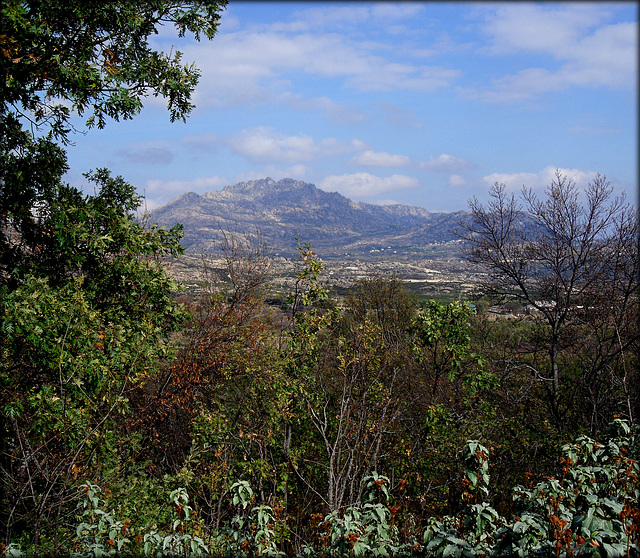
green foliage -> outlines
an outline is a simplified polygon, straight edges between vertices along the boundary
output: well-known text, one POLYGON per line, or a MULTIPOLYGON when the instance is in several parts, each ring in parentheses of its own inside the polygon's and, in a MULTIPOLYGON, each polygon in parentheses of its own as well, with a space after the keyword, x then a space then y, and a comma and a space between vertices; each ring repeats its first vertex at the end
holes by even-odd
MULTIPOLYGON (((66 243, 61 241, 59 234, 65 225, 82 223, 84 208, 77 215, 57 212, 62 219, 49 218, 49 211, 56 211, 56 205, 69 203, 76 209, 81 193, 60 183, 67 168, 66 154, 54 141, 70 142, 70 115, 92 112, 86 124, 104 127, 107 118, 129 119, 139 112, 144 97, 150 93, 167 97, 171 119, 184 119, 192 107, 189 98, 197 82, 198 72, 194 67, 181 65, 179 52, 166 54, 152 50, 147 40, 164 24, 173 24, 181 34, 188 32, 212 38, 226 0, 175 4, 159 0, 147 4, 141 9, 139 3, 126 1, 101 3, 4 2, 0 8, 0 73, 3 77, 0 100, 0 285, 8 283, 11 289, 20 279, 24 261, 46 260, 58 272, 88 255, 74 253, 91 237, 84 235, 66 236, 66 243), (80 243, 75 246, 67 243, 74 240, 80 243)), ((95 199, 121 211, 130 211, 139 205, 129 206, 131 198, 109 198, 102 170, 89 177, 102 186, 102 199, 95 199)), ((106 240, 103 233, 95 238, 98 243, 106 240)))
POLYGON ((222 530, 218 537, 218 543, 224 551, 225 556, 235 557, 254 556, 266 556, 270 557, 285 556, 285 554, 277 549, 275 527, 277 521, 272 507, 267 505, 261 505, 249 508, 253 500, 254 493, 247 481, 238 481, 231 486, 229 490, 232 496, 232 502, 237 512, 226 529, 222 530))
POLYGON ((309 306, 328 297, 328 291, 320 285, 320 275, 325 266, 313 251, 309 243, 301 244, 298 238, 296 238, 297 242, 298 258, 298 266, 295 272, 295 276, 294 291, 288 296, 287 301, 291 306, 292 310, 292 315, 294 318, 301 308, 309 306))
POLYGON ((201 537, 193 534, 194 526, 197 531, 200 525, 194 522, 193 511, 189 504, 189 498, 184 488, 178 488, 170 494, 168 502, 173 507, 175 518, 168 533, 161 533, 154 529, 137 536, 133 542, 129 537, 129 532, 133 531, 130 520, 122 522, 115 518, 113 512, 107 511, 108 503, 99 497, 100 487, 88 483, 81 487, 86 495, 79 505, 83 510, 81 520, 76 529, 77 539, 75 545, 76 551, 71 555, 77 558, 97 558, 128 553, 140 548, 140 540, 143 545, 142 550, 145 556, 200 556, 208 554, 208 549, 201 537))
POLYGON ((189 3, 83 2, 3 2, 0 8, 0 216, 0 516, 7 540, 17 530, 32 552, 58 552, 65 538, 78 478, 96 478, 103 464, 116 462, 131 437, 126 430, 130 391, 155 375, 159 361, 170 355, 167 339, 182 323, 184 316, 173 295, 176 287, 164 268, 163 259, 180 253, 181 227, 166 230, 140 223, 132 214, 141 205, 133 187, 103 168, 87 174, 85 178, 96 186, 96 194, 87 196, 62 181, 68 168, 66 154, 57 143, 69 144, 73 115, 88 114, 87 126, 104 127, 107 118, 128 120, 138 113, 147 94, 166 96, 171 119, 184 119, 192 107, 189 100, 197 82, 198 70, 182 64, 180 52, 165 54, 150 49, 149 40, 163 24, 172 23, 180 34, 213 37, 226 1, 189 3))
POLYGON ((144 534, 144 555, 160 557, 168 555, 173 556, 185 556, 196 557, 205 555, 209 553, 207 546, 202 538, 193 533, 201 530, 201 525, 194 521, 193 509, 189 505, 189 497, 185 489, 181 487, 171 492, 168 502, 174 506, 175 518, 169 533, 160 533, 154 530, 144 534))
POLYGON ((357 505, 348 507, 344 512, 335 511, 326 516, 320 526, 323 538, 328 544, 326 549, 306 548, 306 554, 324 557, 365 556, 401 556, 409 552, 411 545, 400 543, 398 528, 391 522, 392 514, 390 507, 389 477, 374 472, 363 480, 363 493, 362 502, 357 505))
POLYGON ((489 463, 488 461, 489 453, 487 449, 477 441, 472 440, 467 442, 465 450, 462 457, 466 466, 464 473, 464 479, 465 489, 462 500, 480 502, 489 496, 489 463))
MULTIPOLYGON (((640 512, 638 506, 640 467, 632 456, 637 450, 637 435, 625 421, 617 418, 612 424, 608 439, 604 444, 585 436, 563 447, 563 473, 560 479, 550 478, 529 487, 518 486, 513 489, 513 496, 518 508, 517 516, 509 521, 502 517, 487 503, 469 505, 459 516, 430 520, 424 536, 427 551, 449 556, 528 556, 532 555, 557 556, 612 556, 637 555, 640 551, 640 512)), ((484 464, 488 455, 474 442, 469 442, 467 454, 470 458, 474 455, 484 464)), ((473 487, 477 478, 473 471, 468 470, 465 480, 467 487, 473 487)))
POLYGON ((22 558, 27 555, 20 547, 17 543, 12 542, 8 545, 0 550, 3 554, 0 554, 3 558, 22 558))
MULTIPOLYGON (((184 488, 178 488, 170 493, 168 503, 172 506, 175 517, 168 532, 160 532, 155 529, 135 528, 131 520, 120 521, 115 511, 112 493, 108 488, 104 492, 100 486, 88 482, 80 486, 80 496, 77 509, 83 511, 78 517, 79 522, 73 532, 73 551, 69 554, 74 558, 102 558, 110 556, 120 556, 133 553, 140 553, 146 556, 183 556, 198 557, 208 554, 209 550, 203 539, 196 534, 202 527, 196 520, 193 510, 189 505, 189 498, 184 488), (106 499, 100 496, 104 493, 108 494, 106 499)), ((0 553, 3 558, 20 557, 25 554, 17 544, 12 543, 0 553)))
MULTIPOLYGON (((8 494, 14 494, 13 515, 26 504, 20 486, 40 480, 65 490, 74 489, 68 475, 79 467, 86 467, 99 456, 114 428, 116 417, 127 410, 127 393, 132 386, 145 380, 156 361, 167 354, 166 336, 181 325, 183 314, 171 295, 176 286, 162 266, 162 256, 179 253, 179 229, 171 231, 144 228, 127 211, 138 203, 131 186, 102 170, 93 176, 102 185, 97 195, 82 198, 66 188, 60 188, 41 225, 47 231, 45 245, 15 263, 12 289, 5 285, 0 303, 1 359, 0 365, 1 411, 5 419, 3 436, 13 436, 14 443, 3 449, 13 466, 4 469, 5 478, 10 479, 8 494), (31 475, 21 478, 25 466, 31 475)), ((51 509, 41 502, 36 508, 44 511, 51 509)))
POLYGON ((98 558, 122 553, 131 541, 126 535, 127 525, 114 518, 112 514, 103 509, 106 502, 98 497, 101 490, 99 486, 88 483, 82 487, 86 493, 86 497, 81 504, 83 510, 81 523, 76 527, 76 535, 78 539, 77 547, 83 548, 72 555, 77 558, 98 558))
POLYGON ((144 97, 149 93, 167 98, 171 120, 183 119, 193 107, 188 101, 197 83, 199 72, 191 65, 182 65, 180 51, 168 54, 150 48, 149 39, 164 24, 173 24, 182 36, 189 30, 198 39, 201 34, 211 39, 217 30, 221 10, 227 1, 182 3, 177 4, 159 0, 145 3, 143 10, 138 2, 122 1, 89 3, 31 2, 4 2, 0 12, 0 72, 3 76, 3 92, 0 98, 0 111, 6 112, 8 106, 21 107, 22 116, 27 116, 37 125, 49 125, 56 136, 66 139, 70 128, 68 121, 71 112, 82 114, 91 110, 87 125, 104 127, 106 118, 129 119, 139 112, 144 97))
POLYGON ((408 330, 416 314, 415 304, 402 282, 397 278, 374 277, 367 279, 361 279, 349 292, 345 301, 346 310, 344 318, 359 323, 370 321, 379 327, 382 339, 388 351, 401 353, 407 341, 408 330))
POLYGON ((413 323, 412 330, 417 338, 416 348, 419 359, 429 365, 435 374, 434 385, 438 382, 442 375, 446 374, 450 381, 459 380, 471 394, 478 390, 496 387, 496 380, 493 374, 483 369, 484 361, 481 355, 471 350, 471 319, 473 312, 469 303, 457 301, 444 305, 430 299, 425 309, 419 312, 413 323), (472 367, 471 372, 464 372, 467 367, 472 367))
MULTIPOLYGON (((566 297, 562 304, 537 308, 548 324, 534 316, 506 324, 475 315, 468 304, 431 302, 417 314, 400 281, 374 278, 361 281, 344 301, 334 300, 322 283, 323 263, 308 244, 299 244, 293 291, 284 310, 267 307, 262 296, 270 261, 259 236, 246 243, 229 234, 224 252, 231 289, 221 286, 183 310, 174 297, 176 286, 166 272, 163 259, 180 254, 181 228, 159 229, 133 217, 141 201, 132 186, 101 168, 85 176, 96 192, 88 196, 62 182, 68 163, 62 145, 70 141, 73 115, 85 116, 88 128, 136 116, 147 93, 166 97, 171 120, 186 118, 199 71, 182 63, 180 53, 163 54, 150 48, 149 38, 168 22, 183 33, 213 37, 225 1, 174 3, 158 0, 143 5, 135 2, 4 2, 0 7, 0 384, 0 518, 4 540, 0 555, 74 553, 78 556, 115 555, 130 551, 152 555, 202 555, 210 551, 235 556, 397 556, 420 552, 457 556, 550 554, 555 556, 639 554, 638 470, 631 426, 618 420, 604 445, 585 435, 564 447, 563 476, 551 476, 559 445, 588 430, 595 435, 615 412, 637 417, 637 215, 618 201, 608 207, 609 186, 598 178, 588 194, 591 218, 571 202, 575 190, 560 177, 549 193, 552 205, 527 197, 542 223, 554 223, 557 208, 571 209, 563 226, 575 223, 573 238, 536 236, 528 240, 540 267, 554 253, 563 267, 579 244, 594 250, 578 262, 575 287, 562 292, 562 280, 529 292, 529 258, 506 256, 506 291, 519 288, 527 301, 566 297), (584 244, 586 228, 601 221, 619 236, 606 238, 612 257, 602 258, 602 244, 584 244), (537 475, 515 490, 515 501, 504 502, 508 487, 523 481, 523 468, 534 461, 537 475)), ((492 209, 512 217, 517 210, 497 187, 492 209)), ((484 233, 503 221, 476 203, 473 217, 486 219, 484 233)), ((493 237, 471 232, 480 259, 497 252, 484 249, 493 237)), ((523 237, 508 231, 509 249, 520 254, 523 237)))

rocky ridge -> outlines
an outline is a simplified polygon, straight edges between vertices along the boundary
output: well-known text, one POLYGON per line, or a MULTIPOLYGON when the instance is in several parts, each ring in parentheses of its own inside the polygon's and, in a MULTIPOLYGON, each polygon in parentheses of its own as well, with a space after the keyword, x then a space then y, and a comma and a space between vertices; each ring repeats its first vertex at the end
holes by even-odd
POLYGON ((271 251, 288 257, 295 253, 297 235, 302 243, 308 242, 325 257, 339 257, 349 253, 365 256, 382 252, 408 255, 421 251, 426 245, 455 241, 454 228, 467 213, 432 213, 423 208, 405 205, 377 205, 353 201, 337 193, 325 192, 312 184, 288 178, 277 181, 267 178, 225 186, 222 190, 209 192, 201 195, 191 192, 182 195, 150 213, 150 222, 169 227, 181 222, 186 230, 183 244, 188 254, 214 250, 222 238, 222 231, 260 232, 271 251))

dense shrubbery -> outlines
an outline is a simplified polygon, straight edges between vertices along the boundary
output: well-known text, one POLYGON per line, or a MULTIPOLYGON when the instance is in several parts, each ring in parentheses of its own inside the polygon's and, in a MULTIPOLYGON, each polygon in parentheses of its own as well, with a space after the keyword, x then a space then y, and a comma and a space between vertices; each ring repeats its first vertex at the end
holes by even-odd
MULTIPOLYGON (((512 518, 503 517, 485 500, 489 495, 489 451, 476 441, 469 441, 462 458, 466 465, 462 480, 461 510, 455 516, 431 517, 421 527, 392 497, 389 478, 375 473, 362 479, 362 498, 357 504, 325 514, 313 514, 315 525, 312 537, 298 545, 297 555, 312 557, 437 555, 442 556, 640 556, 640 464, 630 456, 637 454, 639 442, 637 434, 625 420, 617 419, 610 425, 606 440, 598 442, 584 435, 563 447, 562 470, 560 478, 548 477, 543 481, 515 487, 512 492, 515 508, 512 518)), ((235 557, 266 556, 285 556, 289 534, 282 508, 264 504, 255 505, 256 495, 247 481, 237 481, 229 489, 229 500, 236 513, 225 526, 210 532, 207 545, 202 521, 196 518, 184 488, 174 489, 168 497, 175 516, 168 532, 135 529, 131 520, 121 521, 115 515, 115 505, 100 497, 101 488, 91 484, 80 485, 76 533, 70 535, 72 557, 95 557, 132 553, 148 556, 200 556, 211 553, 235 557)), ((3 548, 3 556, 19 557, 25 555, 17 544, 3 548)))
MULTIPOLYGON (((104 430, 94 430, 97 446, 81 445, 68 471, 57 480, 66 489, 47 500, 24 500, 16 510, 31 518, 34 504, 43 502, 41 515, 62 519, 39 527, 40 551, 63 550, 85 557, 117 552, 252 555, 365 556, 428 554, 470 556, 495 555, 610 555, 638 549, 638 447, 635 428, 622 419, 614 420, 600 443, 568 426, 560 432, 547 421, 536 378, 517 373, 518 386, 503 367, 505 356, 516 354, 505 335, 519 335, 518 344, 526 342, 531 320, 502 329, 502 321, 488 323, 465 303, 429 304, 421 310, 410 303, 398 280, 364 280, 342 309, 328 303, 328 294, 319 284, 321 264, 308 246, 300 248, 300 266, 292 301, 301 301, 289 315, 260 303, 261 281, 247 290, 212 279, 209 296, 191 306, 187 326, 175 340, 176 356, 150 370, 139 384, 132 383, 121 411, 104 417, 104 430), (504 401, 525 398, 521 404, 506 408, 504 401)), ((33 550, 33 532, 23 523, 5 524, 12 534, 4 553, 17 556, 18 549, 33 550)), ((244 257, 255 264, 255 252, 235 251, 236 270, 244 257)))

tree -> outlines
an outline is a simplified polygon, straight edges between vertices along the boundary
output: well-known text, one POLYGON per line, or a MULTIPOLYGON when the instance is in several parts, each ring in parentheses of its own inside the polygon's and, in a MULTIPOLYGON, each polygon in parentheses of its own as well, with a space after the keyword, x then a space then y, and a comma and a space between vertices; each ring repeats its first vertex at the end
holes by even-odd
POLYGON ((118 417, 127 411, 129 391, 155 373, 156 362, 168 352, 167 336, 182 324, 182 313, 172 294, 176 286, 167 274, 162 259, 180 253, 181 228, 157 229, 135 219, 133 213, 141 203, 132 186, 103 168, 85 175, 98 189, 91 197, 62 182, 68 166, 64 146, 72 139, 72 115, 88 115, 87 126, 105 127, 107 119, 130 119, 140 111, 145 95, 166 96, 171 119, 184 119, 193 106, 188 102, 199 77, 196 67, 182 65, 180 52, 165 54, 151 49, 149 39, 164 24, 174 24, 180 34, 213 37, 226 1, 154 2, 4 1, 0 4, 0 275, 0 521, 5 542, 22 529, 34 552, 58 552, 75 483, 83 475, 95 475, 118 455, 126 441, 118 417), (45 530, 52 538, 44 544, 45 530))
POLYGON ((39 127, 48 126, 59 138, 68 139, 70 114, 92 111, 87 124, 104 127, 107 117, 115 119, 130 119, 141 110, 142 100, 149 92, 167 98, 171 120, 184 119, 192 108, 189 98, 197 83, 199 72, 193 65, 182 65, 180 52, 166 54, 151 49, 148 38, 157 33, 160 26, 173 23, 181 37, 189 30, 198 40, 202 34, 211 40, 216 32, 222 8, 228 3, 224 0, 214 1, 172 2, 158 0, 142 3, 126 0, 111 2, 87 2, 76 0, 69 2, 31 0, 27 1, 2 1, 0 24, 0 68, 3 78, 0 106, 3 114, 11 112, 39 127), (68 101, 71 106, 64 105, 61 101, 68 101))
POLYGON ((552 419, 561 428, 568 407, 561 394, 569 371, 568 356, 577 336, 595 335, 596 328, 606 324, 606 332, 602 332, 591 359, 598 370, 603 370, 622 354, 628 352, 638 341, 637 319, 638 315, 638 212, 621 197, 612 198, 612 189, 605 177, 598 175, 586 187, 584 204, 580 203, 577 185, 558 171, 547 190, 545 199, 539 199, 531 189, 524 188, 521 197, 525 207, 512 195, 507 194, 505 185, 496 183, 490 190, 492 199, 486 207, 474 197, 470 202, 472 220, 462 228, 459 234, 466 244, 466 254, 469 260, 486 267, 490 278, 489 291, 495 295, 514 298, 528 305, 541 325, 539 340, 545 348, 547 358, 542 362, 531 358, 526 365, 544 385, 552 419))
POLYGON ((368 315, 380 328, 383 339, 389 350, 395 349, 406 342, 407 332, 415 313, 415 306, 413 301, 398 278, 394 277, 388 279, 379 276, 360 280, 346 297, 346 302, 348 313, 355 321, 364 322, 368 315))
MULTIPOLYGON (((386 466, 401 410, 400 397, 405 385, 404 368, 409 351, 407 344, 408 330, 413 310, 410 299, 397 279, 373 278, 359 282, 345 303, 344 311, 331 304, 323 311, 317 308, 295 314, 295 327, 289 334, 289 356, 292 360, 291 375, 298 387, 302 404, 299 411, 305 429, 294 429, 290 454, 292 467, 301 484, 317 496, 319 504, 334 513, 360 500, 363 478, 374 470, 386 466)), ((317 273, 323 267, 310 250, 300 249, 305 268, 298 275, 311 299, 298 296, 307 303, 318 298, 317 273)))
POLYGON ((132 1, 102 2, 6 1, 0 4, 0 115, 0 284, 13 281, 17 260, 40 244, 45 221, 41 218, 67 166, 64 151, 54 142, 69 143, 72 130, 71 115, 88 113, 87 126, 105 127, 107 119, 130 119, 139 112, 147 95, 167 97, 171 120, 184 119, 193 107, 188 100, 198 81, 198 70, 192 65, 182 65, 180 52, 167 54, 151 49, 149 39, 162 25, 173 24, 181 35, 191 31, 197 39, 202 35, 212 39, 227 0, 184 2, 153 1, 142 4, 132 1))
POLYGON ((143 227, 129 211, 140 203, 131 186, 102 170, 90 176, 100 187, 97 196, 80 197, 75 190, 60 186, 48 205, 42 244, 24 260, 25 266, 12 276, 18 283, 15 288, 2 287, 0 303, 0 370, 2 430, 0 434, 0 479, 6 499, 1 512, 9 530, 11 523, 23 521, 33 527, 34 547, 38 549, 40 529, 45 522, 54 525, 64 514, 64 505, 73 491, 74 479, 96 467, 115 441, 118 415, 126 411, 129 391, 151 373, 154 363, 166 353, 166 336, 181 324, 182 313, 170 293, 176 288, 162 264, 162 256, 180 253, 180 228, 169 231, 143 227))
POLYGON ((229 437, 236 437, 239 430, 251 431, 251 427, 241 421, 248 418, 257 411, 255 401, 250 405, 252 412, 247 412, 243 405, 251 394, 252 387, 263 371, 263 362, 274 358, 269 354, 264 302, 259 296, 266 283, 271 262, 260 235, 244 235, 238 232, 222 231, 223 238, 221 249, 225 262, 222 269, 215 270, 211 261, 203 256, 204 288, 197 300, 187 303, 188 319, 177 338, 178 351, 175 358, 160 370, 158 374, 137 390, 132 400, 136 428, 142 435, 155 468, 161 465, 163 473, 173 473, 181 468, 188 453, 194 449, 194 440, 200 437, 203 429, 193 425, 204 422, 198 415, 217 415, 216 426, 226 422, 223 417, 236 415, 229 427, 229 437), (242 402, 235 404, 237 398, 242 402))
POLYGON ((417 338, 417 345, 416 349, 419 353, 419 359, 425 364, 430 376, 431 388, 430 404, 436 404, 435 398, 440 388, 441 381, 445 376, 451 382, 463 379, 463 368, 467 361, 471 361, 474 370, 470 373, 471 378, 465 378, 463 382, 469 386, 476 387, 484 382, 490 382, 489 377, 483 377, 481 357, 470 350, 470 320, 472 313, 471 308, 468 304, 455 301, 445 306, 431 299, 425 309, 415 317, 412 329, 417 338))

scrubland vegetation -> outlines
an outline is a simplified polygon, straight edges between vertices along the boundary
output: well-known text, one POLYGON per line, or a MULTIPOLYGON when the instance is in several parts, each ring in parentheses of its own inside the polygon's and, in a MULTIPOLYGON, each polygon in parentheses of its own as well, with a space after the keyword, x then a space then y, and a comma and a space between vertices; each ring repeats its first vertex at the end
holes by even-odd
MULTIPOLYGON (((397 279, 364 279, 339 302, 322 287, 322 263, 309 247, 301 246, 296 286, 283 308, 267 304, 269 260, 259 243, 229 235, 225 279, 211 274, 207 294, 198 300, 176 297, 160 262, 114 250, 101 264, 99 284, 111 274, 128 285, 96 297, 88 277, 69 276, 53 287, 47 279, 30 278, 3 299, 3 508, 7 555, 18 550, 95 555, 105 552, 253 555, 411 555, 451 553, 461 555, 528 555, 535 550, 550 555, 621 555, 638 550, 638 473, 635 417, 638 410, 637 345, 624 346, 592 380, 583 372, 589 359, 602 358, 602 325, 597 338, 582 320, 567 327, 566 340, 593 338, 592 344, 563 342, 560 353, 560 395, 557 404, 542 375, 548 361, 544 322, 538 314, 515 320, 490 319, 486 313, 475 314, 468 303, 428 303, 419 309, 397 279)), ((113 231, 129 227, 138 242, 158 235, 123 213, 108 227, 113 231)))
POLYGON ((270 304, 269 259, 259 239, 228 234, 224 246, 227 263, 222 274, 209 273, 202 297, 186 298, 167 273, 164 260, 180 253, 180 227, 163 230, 133 216, 140 201, 131 185, 102 168, 87 175, 96 192, 89 196, 64 183, 69 111, 94 110, 90 124, 103 125, 105 117, 133 117, 147 88, 169 97, 172 118, 184 117, 197 73, 146 48, 144 40, 160 21, 174 21, 180 30, 213 36, 223 2, 179 6, 155 1, 144 15, 134 1, 65 7, 53 2, 42 5, 3 3, 0 33, 0 63, 6 84, 1 96, 0 237, 0 556, 73 555, 383 556, 387 555, 500 556, 637 556, 640 552, 638 437, 638 210, 612 197, 606 178, 597 176, 580 203, 576 187, 559 174, 542 200, 525 191, 523 208, 497 184, 489 207, 472 200, 474 227, 461 232, 471 259, 492 273, 474 308, 463 302, 416 304, 397 279, 374 277, 359 282, 341 299, 323 287, 321 258, 302 243, 293 288, 284 304, 270 304), (484 308, 497 299, 529 306, 528 314, 517 320, 490 319, 484 308), (532 216, 534 226, 520 227, 522 211, 532 216))

